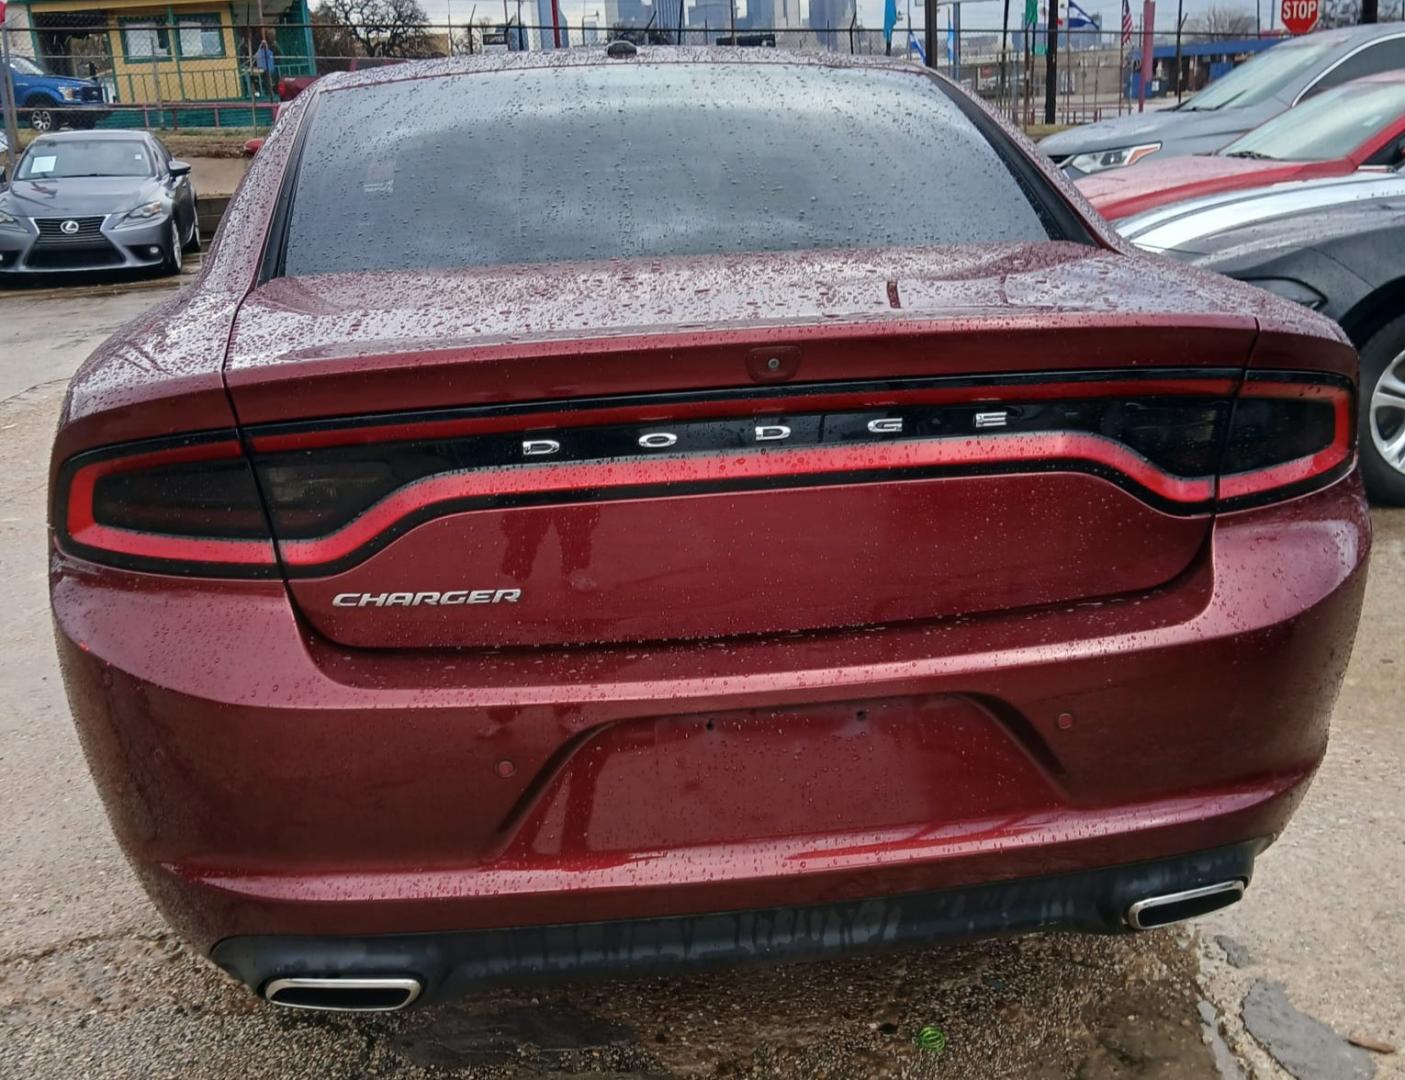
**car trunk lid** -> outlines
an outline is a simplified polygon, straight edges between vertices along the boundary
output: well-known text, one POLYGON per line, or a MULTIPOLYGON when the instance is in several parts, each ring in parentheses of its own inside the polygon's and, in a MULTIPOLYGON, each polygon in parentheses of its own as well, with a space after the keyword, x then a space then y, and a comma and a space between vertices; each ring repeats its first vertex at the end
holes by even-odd
POLYGON ((1210 520, 1215 455, 1257 324, 1209 286, 1169 310, 1153 264, 1069 244, 978 251, 744 257, 427 275, 346 276, 269 282, 246 301, 232 340, 227 382, 254 455, 293 600, 314 628, 344 645, 373 648, 504 647, 668 640, 871 626, 1142 592, 1176 577, 1201 549, 1210 520))

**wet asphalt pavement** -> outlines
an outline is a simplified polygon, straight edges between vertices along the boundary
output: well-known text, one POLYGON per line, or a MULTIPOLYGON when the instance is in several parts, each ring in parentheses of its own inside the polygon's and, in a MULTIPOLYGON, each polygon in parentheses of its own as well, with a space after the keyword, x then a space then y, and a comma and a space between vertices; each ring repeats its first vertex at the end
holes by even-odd
POLYGON ((164 287, 118 293, 105 286, 67 294, 48 289, 0 293, 0 571, 5 601, 0 617, 0 949, 0 1077, 480 1076, 485 1077, 991 1077, 1172 1078, 1229 1075, 1316 1078, 1405 1077, 1405 1055, 1381 1050, 1405 1045, 1405 783, 1405 653, 1405 511, 1376 512, 1377 537, 1362 631, 1338 708, 1328 760, 1287 834, 1263 858, 1245 902, 1194 927, 1129 937, 1028 937, 775 968, 493 992, 450 1006, 379 1017, 341 1017, 283 1012, 262 1005, 167 934, 114 844, 73 735, 53 655, 46 600, 44 504, 49 444, 67 378, 85 354, 119 324, 169 294, 164 287))

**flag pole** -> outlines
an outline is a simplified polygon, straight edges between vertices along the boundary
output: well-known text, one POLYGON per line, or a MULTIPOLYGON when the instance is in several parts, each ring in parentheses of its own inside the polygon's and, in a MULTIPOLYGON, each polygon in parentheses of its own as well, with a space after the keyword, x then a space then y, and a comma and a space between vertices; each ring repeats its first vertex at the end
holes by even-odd
MULTIPOLYGON (((1008 79, 1008 28, 1010 9, 1010 0, 1004 0, 1000 57, 1000 98, 1003 103, 1009 86, 1008 79)), ((1010 99, 1013 103, 1013 93, 1010 99)))
POLYGON ((1143 18, 1140 79, 1139 78, 1138 112, 1144 112, 1148 86, 1154 66, 1154 38, 1155 0, 1143 0, 1143 18))
POLYGON ((1119 61, 1117 74, 1118 92, 1118 116, 1123 116, 1125 95, 1126 59, 1126 36, 1119 30, 1119 61))

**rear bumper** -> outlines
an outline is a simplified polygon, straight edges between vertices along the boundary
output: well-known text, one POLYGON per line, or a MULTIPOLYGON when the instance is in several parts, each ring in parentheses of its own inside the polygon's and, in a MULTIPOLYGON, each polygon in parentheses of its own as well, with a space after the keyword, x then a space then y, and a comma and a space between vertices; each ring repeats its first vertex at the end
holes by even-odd
MULTIPOLYGON (((231 975, 262 993, 278 979, 411 979, 424 989, 412 999, 420 1003, 442 1001, 497 983, 590 977, 621 972, 648 974, 761 961, 799 960, 947 940, 1046 930, 1117 932, 1128 930, 1127 911, 1140 900, 1231 882, 1249 884, 1260 842, 1167 859, 965 888, 795 908, 752 909, 716 914, 479 931, 363 937, 281 936, 230 938, 215 946, 211 958, 231 975)), ((1232 903, 1233 892, 1214 903, 1232 903)))
MULTIPOLYGON (((1355 632, 1369 544, 1369 520, 1356 476, 1287 504, 1223 516, 1194 566, 1169 586, 1137 597, 857 634, 829 633, 704 645, 448 654, 358 652, 332 647, 297 621, 280 583, 182 580, 105 569, 55 554, 52 587, 59 650, 78 731, 119 839, 158 904, 178 930, 206 951, 226 939, 309 938, 336 935, 353 951, 386 935, 423 934, 444 956, 446 983, 473 973, 464 958, 485 942, 539 941, 554 956, 555 925, 623 923, 699 933, 715 923, 664 922, 705 913, 844 906, 887 896, 901 913, 921 894, 1007 883, 962 904, 904 917, 915 938, 961 924, 965 933, 1056 925, 1103 928, 1121 919, 1124 895, 1097 871, 1271 840, 1285 825, 1326 749, 1327 723, 1355 632), (1015 904, 1023 879, 1087 872, 1103 884, 1070 907, 1015 904)), ((253 981, 287 948, 231 941, 214 951, 222 963, 253 981)), ((590 948, 565 966, 594 967, 590 948)))

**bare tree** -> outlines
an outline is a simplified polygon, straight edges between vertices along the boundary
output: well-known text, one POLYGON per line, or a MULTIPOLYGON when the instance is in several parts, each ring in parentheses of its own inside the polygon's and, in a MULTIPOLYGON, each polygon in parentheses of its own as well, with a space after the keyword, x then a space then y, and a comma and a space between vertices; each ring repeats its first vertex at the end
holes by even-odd
POLYGON ((1216 4, 1197 15, 1186 20, 1187 33, 1209 39, 1247 37, 1256 35, 1258 28, 1257 16, 1254 11, 1225 7, 1216 4))
POLYGON ((350 29, 333 10, 323 6, 311 11, 313 48, 318 75, 350 68, 351 59, 364 55, 359 44, 350 29))
POLYGON ((1322 5, 1319 26, 1324 29, 1328 29, 1356 25, 1362 21, 1362 0, 1326 0, 1322 5))
POLYGON ((318 17, 330 16, 330 21, 350 35, 360 54, 369 57, 411 58, 430 55, 438 51, 428 29, 428 18, 417 0, 324 0, 318 10, 318 17))

